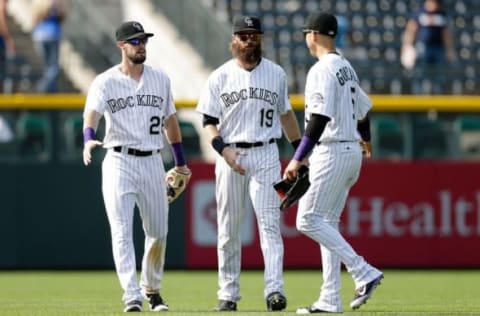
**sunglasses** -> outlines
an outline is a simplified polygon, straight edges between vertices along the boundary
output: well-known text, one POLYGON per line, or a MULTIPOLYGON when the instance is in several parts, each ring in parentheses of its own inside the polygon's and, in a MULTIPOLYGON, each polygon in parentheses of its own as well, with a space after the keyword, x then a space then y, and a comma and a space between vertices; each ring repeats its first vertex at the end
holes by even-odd
POLYGON ((138 46, 143 43, 143 44, 147 44, 148 42, 148 37, 143 37, 145 38, 135 38, 127 40, 124 42, 131 44, 133 46, 138 46))
POLYGON ((302 31, 304 35, 305 38, 307 35, 307 34, 312 33, 317 33, 319 32, 312 30, 306 29, 302 31))
POLYGON ((244 42, 248 41, 248 39, 250 39, 255 42, 260 40, 261 38, 261 34, 259 33, 245 33, 241 34, 236 34, 239 39, 244 42))

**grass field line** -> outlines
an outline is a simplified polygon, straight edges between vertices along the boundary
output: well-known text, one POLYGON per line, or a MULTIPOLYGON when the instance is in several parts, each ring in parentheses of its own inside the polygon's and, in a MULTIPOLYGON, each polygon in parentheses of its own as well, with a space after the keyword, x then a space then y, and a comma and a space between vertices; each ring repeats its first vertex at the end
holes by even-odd
MULTIPOLYGON (((0 271, 0 315, 124 315, 121 289, 115 271, 0 271)), ((353 296, 354 286, 350 277, 346 272, 342 272, 342 288, 341 292, 345 315, 386 315, 390 316, 397 315, 407 316, 420 315, 480 315, 480 270, 384 270, 385 278, 368 303, 356 311, 352 311, 348 306, 353 296)), ((167 315, 230 315, 233 313, 217 313, 212 310, 217 301, 217 271, 209 271, 165 270, 161 293, 171 308, 167 315)), ((286 270, 284 275, 285 289, 288 300, 287 310, 274 315, 293 315, 298 307, 308 306, 318 298, 321 281, 321 271, 286 270)), ((273 315, 266 311, 263 289, 263 271, 241 271, 241 292, 242 298, 238 303, 238 311, 233 315, 273 315)), ((144 301, 144 309, 148 312, 148 307, 144 301)))

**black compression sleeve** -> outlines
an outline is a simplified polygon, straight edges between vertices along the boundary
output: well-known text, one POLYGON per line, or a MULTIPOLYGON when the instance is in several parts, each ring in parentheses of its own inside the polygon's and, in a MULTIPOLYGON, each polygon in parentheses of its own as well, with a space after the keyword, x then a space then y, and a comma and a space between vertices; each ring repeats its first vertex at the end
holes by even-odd
POLYGON ((215 117, 214 117, 204 114, 203 117, 203 127, 207 126, 208 125, 215 125, 219 124, 219 119, 215 117))
POLYGON ((216 136, 212 139, 211 143, 213 148, 222 156, 223 149, 228 146, 228 145, 224 143, 223 138, 220 136, 216 136))
POLYGON ((290 144, 291 144, 295 151, 297 149, 301 142, 301 138, 300 138, 296 140, 291 142, 290 144))
POLYGON ((314 143, 317 143, 324 130, 326 125, 330 120, 330 118, 326 116, 319 114, 312 114, 310 120, 308 121, 304 135, 311 139, 314 143))
POLYGON ((363 141, 369 141, 371 140, 370 123, 368 116, 365 117, 365 118, 357 123, 357 129, 363 141))

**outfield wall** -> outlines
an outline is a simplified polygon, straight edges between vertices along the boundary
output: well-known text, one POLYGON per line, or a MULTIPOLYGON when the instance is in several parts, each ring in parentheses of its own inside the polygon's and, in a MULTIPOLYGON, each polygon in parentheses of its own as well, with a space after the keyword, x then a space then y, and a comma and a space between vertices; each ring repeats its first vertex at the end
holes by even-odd
MULTIPOLYGON (((480 163, 447 161, 399 162, 375 161, 364 164, 360 179, 351 192, 342 221, 342 229, 346 237, 359 252, 372 263, 381 267, 430 267, 434 268, 461 267, 478 268, 480 264, 480 253, 478 249, 480 238, 480 163)), ((82 166, 34 165, 10 166, 0 165, 2 199, 0 229, 0 268, 72 268, 113 268, 109 229, 100 192, 100 169, 98 165, 87 168, 82 166)), ((214 194, 213 165, 200 162, 192 163, 193 179, 186 194, 172 205, 167 255, 167 268, 216 268, 216 216, 214 194)), ((296 208, 292 207, 282 218, 282 230, 285 246, 285 268, 315 268, 320 266, 318 246, 295 230, 296 208)), ((242 256, 244 268, 262 268, 262 261, 253 210, 249 210, 242 228, 244 248, 242 256)), ((137 256, 141 255, 143 240, 140 223, 137 217, 135 222, 136 234, 137 256)))
MULTIPOLYGON (((477 248, 480 241, 480 162, 438 161, 408 162, 372 161, 364 164, 360 178, 352 190, 346 204, 341 223, 341 229, 345 237, 361 255, 373 264, 380 267, 401 268, 407 267, 438 268, 456 268, 461 267, 478 268, 480 264, 480 253, 477 248)), ((205 268, 216 267, 216 222, 213 169, 212 165, 196 164, 192 166, 195 174, 190 185, 186 210, 188 214, 186 227, 188 247, 186 252, 187 266, 191 268, 205 268)), ((282 231, 285 247, 285 268, 320 268, 320 257, 318 245, 298 232, 295 228, 296 206, 292 206, 282 217, 282 231)), ((251 210, 246 217, 242 229, 244 250, 242 254, 243 266, 248 267, 262 268, 262 259, 255 219, 251 210)))

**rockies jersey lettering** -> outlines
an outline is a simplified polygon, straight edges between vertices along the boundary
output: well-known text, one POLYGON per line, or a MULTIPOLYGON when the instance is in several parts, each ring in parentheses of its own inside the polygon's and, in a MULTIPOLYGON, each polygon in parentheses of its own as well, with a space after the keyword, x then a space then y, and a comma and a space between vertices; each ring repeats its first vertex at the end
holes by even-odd
POLYGON ((122 73, 118 65, 109 69, 96 77, 91 86, 87 96, 86 109, 95 111, 103 115, 105 119, 105 137, 103 141, 105 149, 120 146, 126 146, 145 151, 163 148, 162 125, 163 120, 176 112, 170 88, 170 80, 163 71, 144 65, 143 73, 139 81, 135 82, 129 77, 122 73))
POLYGON ((272 105, 276 105, 278 101, 279 97, 278 93, 267 90, 268 89, 250 87, 247 93, 247 89, 242 89, 239 91, 234 91, 229 93, 225 93, 221 94, 221 98, 227 108, 228 107, 242 100, 245 100, 249 98, 252 99, 262 100, 272 105))
POLYGON ((307 122, 310 118, 311 114, 320 114, 331 118, 320 138, 320 142, 351 141, 361 140, 357 130, 357 120, 362 119, 371 107, 371 101, 360 86, 357 75, 348 61, 340 55, 334 54, 327 54, 310 69, 308 73, 305 89, 305 102, 309 105, 305 109, 305 118, 307 122))
POLYGON ((258 66, 250 72, 243 69, 233 60, 228 61, 213 72, 210 76, 199 100, 197 111, 219 119, 218 129, 226 143, 241 142, 265 142, 273 138, 279 138, 283 135, 278 117, 291 109, 289 100, 286 74, 280 66, 263 57, 258 66))
POLYGON ((141 106, 149 106, 153 107, 160 108, 164 100, 161 96, 151 95, 136 95, 136 103, 134 102, 135 96, 129 96, 125 98, 111 99, 106 101, 112 113, 119 111, 128 107, 141 106))
POLYGON ((354 81, 358 83, 359 81, 354 71, 351 67, 349 67, 345 66, 341 68, 336 72, 336 76, 341 86, 342 85, 343 86, 346 82, 350 81, 354 81))

